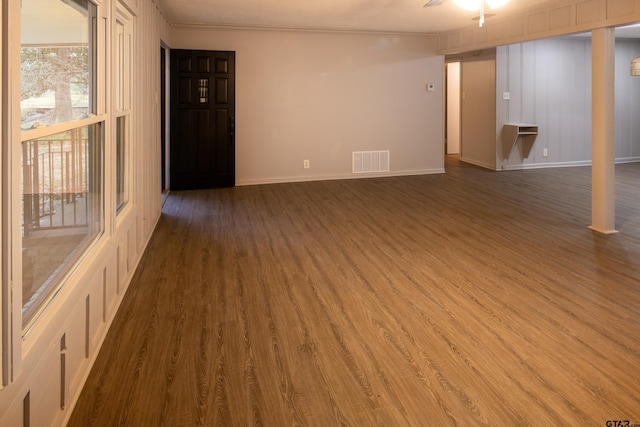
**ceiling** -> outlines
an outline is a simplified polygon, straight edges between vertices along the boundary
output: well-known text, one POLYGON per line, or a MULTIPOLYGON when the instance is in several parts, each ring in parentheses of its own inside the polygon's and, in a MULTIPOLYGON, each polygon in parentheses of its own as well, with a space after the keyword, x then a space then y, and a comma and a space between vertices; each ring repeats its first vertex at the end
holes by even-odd
MULTIPOLYGON (((433 7, 422 7, 429 0, 155 0, 171 24, 199 24, 221 26, 294 29, 312 30, 434 33, 476 25, 478 13, 465 11, 458 7, 453 0, 444 0, 440 5, 433 7)), ((487 9, 484 13, 505 16, 554 0, 511 0, 507 5, 495 10, 487 9)), ((491 16, 486 21, 485 25, 491 25, 491 16)))

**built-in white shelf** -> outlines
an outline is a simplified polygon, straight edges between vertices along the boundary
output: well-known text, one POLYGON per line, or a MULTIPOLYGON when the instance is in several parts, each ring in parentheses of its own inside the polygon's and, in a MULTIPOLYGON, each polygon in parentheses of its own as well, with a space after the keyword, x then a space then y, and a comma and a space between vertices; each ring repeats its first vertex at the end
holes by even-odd
POLYGON ((538 132, 538 126, 534 124, 516 123, 505 123, 503 126, 502 136, 503 142, 503 146, 505 157, 507 157, 515 145, 519 138, 522 140, 522 153, 524 158, 528 157, 538 132))

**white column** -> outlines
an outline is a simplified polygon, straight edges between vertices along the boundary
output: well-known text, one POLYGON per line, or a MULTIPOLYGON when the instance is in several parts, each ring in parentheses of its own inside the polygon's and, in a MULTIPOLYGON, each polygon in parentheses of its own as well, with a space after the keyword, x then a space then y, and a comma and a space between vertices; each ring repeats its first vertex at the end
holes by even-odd
POLYGON ((613 28, 600 28, 592 31, 592 174, 592 223, 590 228, 595 231, 607 234, 616 233, 615 226, 615 135, 614 131, 615 123, 615 81, 614 72, 615 36, 613 28))

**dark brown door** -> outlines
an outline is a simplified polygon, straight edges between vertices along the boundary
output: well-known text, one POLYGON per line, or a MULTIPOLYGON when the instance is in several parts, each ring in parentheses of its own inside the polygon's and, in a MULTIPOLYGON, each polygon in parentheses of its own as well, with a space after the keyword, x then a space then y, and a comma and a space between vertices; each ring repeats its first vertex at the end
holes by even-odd
POLYGON ((175 190, 182 190, 226 187, 235 186, 235 52, 180 50, 171 50, 171 108, 170 175, 170 189, 175 190))

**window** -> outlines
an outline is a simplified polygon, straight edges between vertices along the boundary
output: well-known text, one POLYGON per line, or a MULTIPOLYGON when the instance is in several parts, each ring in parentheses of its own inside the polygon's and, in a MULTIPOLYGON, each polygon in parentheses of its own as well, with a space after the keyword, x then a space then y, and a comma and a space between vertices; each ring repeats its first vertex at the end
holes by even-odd
POLYGON ((96 6, 86 0, 65 0, 61 1, 41 0, 22 0, 21 53, 21 97, 22 129, 31 129, 84 118, 91 113, 95 113, 93 104, 95 97, 93 86, 95 79, 95 24, 96 6))
POLYGON ((127 116, 123 115, 116 118, 116 208, 118 212, 125 206, 128 200, 127 182, 126 165, 126 151, 128 146, 127 141, 127 124, 126 120, 127 116))
POLYGON ((115 37, 116 57, 114 75, 116 79, 116 130, 115 134, 116 156, 116 211, 120 212, 129 201, 129 187, 130 181, 129 177, 130 147, 129 119, 131 115, 131 92, 132 60, 131 56, 132 46, 132 17, 126 9, 118 5, 117 9, 115 37))
POLYGON ((96 26, 97 6, 86 0, 22 0, 21 17, 21 85, 22 169, 22 279, 23 327, 27 324, 60 286, 65 275, 76 263, 90 245, 104 230, 103 163, 104 155, 104 123, 96 114, 96 71, 97 31, 96 26))

